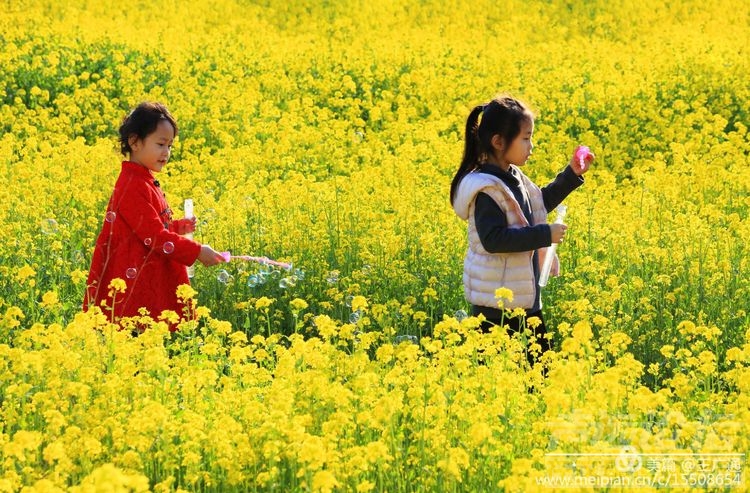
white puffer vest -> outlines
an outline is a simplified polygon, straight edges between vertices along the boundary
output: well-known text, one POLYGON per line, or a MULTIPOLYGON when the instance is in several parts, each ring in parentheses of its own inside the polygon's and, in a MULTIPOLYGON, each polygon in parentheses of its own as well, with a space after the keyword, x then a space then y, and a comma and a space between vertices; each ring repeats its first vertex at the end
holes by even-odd
MULTIPOLYGON (((515 228, 530 226, 511 190, 500 178, 484 173, 475 171, 466 175, 461 181, 456 192, 453 205, 455 213, 464 220, 468 220, 468 248, 464 263, 463 283, 466 299, 473 305, 498 308, 494 290, 502 287, 510 289, 513 293, 513 301, 503 300, 503 308, 531 308, 535 302, 537 289, 532 262, 533 251, 506 253, 489 253, 483 247, 477 232, 474 215, 476 193, 482 192, 490 196, 506 215, 508 227, 515 228)), ((543 201, 541 189, 536 185, 517 168, 515 168, 527 192, 532 210, 533 225, 547 223, 547 213, 543 201)), ((538 263, 541 268, 548 248, 540 248, 538 252, 538 263)), ((558 266, 554 265, 552 271, 556 271, 558 266)))

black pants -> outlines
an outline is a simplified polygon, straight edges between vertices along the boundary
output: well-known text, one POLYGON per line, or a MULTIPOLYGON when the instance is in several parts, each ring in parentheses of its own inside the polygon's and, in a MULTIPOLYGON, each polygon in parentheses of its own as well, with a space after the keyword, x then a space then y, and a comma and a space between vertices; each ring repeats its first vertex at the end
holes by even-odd
POLYGON ((541 310, 536 312, 528 313, 525 318, 515 317, 511 318, 507 317, 503 318, 490 318, 485 315, 486 319, 481 325, 479 329, 487 334, 494 325, 501 326, 508 325, 508 333, 511 337, 525 329, 528 328, 536 338, 536 342, 541 348, 540 353, 533 353, 527 350, 527 355, 529 363, 532 367, 534 363, 538 362, 543 354, 551 349, 551 342, 546 336, 546 328, 541 310), (526 321, 532 317, 537 317, 542 322, 535 328, 528 327, 526 321))

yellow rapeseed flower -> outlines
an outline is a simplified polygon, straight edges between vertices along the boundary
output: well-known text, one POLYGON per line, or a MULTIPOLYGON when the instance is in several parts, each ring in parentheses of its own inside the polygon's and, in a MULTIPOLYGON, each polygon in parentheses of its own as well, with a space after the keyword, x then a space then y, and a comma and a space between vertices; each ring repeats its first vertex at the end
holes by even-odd
POLYGON ((111 293, 123 293, 126 291, 127 285, 125 281, 120 278, 115 278, 110 281, 108 288, 111 293))
POLYGON ((500 308, 503 308, 505 305, 513 302, 513 294, 512 290, 504 287, 500 287, 495 290, 495 296, 497 303, 500 308))
POLYGON ((356 492, 359 493, 368 493, 374 490, 376 485, 372 482, 368 480, 364 480, 360 482, 359 482, 356 487, 356 492))
POLYGON ((535 329, 541 325, 542 321, 539 317, 529 317, 526 322, 527 322, 527 326, 532 329, 535 329))
POLYGON ((616 356, 627 349, 628 345, 633 341, 628 335, 620 331, 618 331, 611 334, 608 344, 605 347, 608 352, 613 355, 616 356))
POLYGON ((32 267, 26 264, 18 270, 16 274, 16 278, 20 283, 24 283, 28 279, 36 275, 36 271, 32 267))
POLYGON ((318 332, 323 339, 329 340, 336 336, 339 332, 339 328, 335 321, 326 315, 319 315, 314 318, 314 322, 318 332))
POLYGON ((275 300, 269 298, 265 296, 262 296, 262 297, 255 301, 255 309, 260 311, 264 311, 268 309, 275 300))
POLYGON ((353 312, 362 311, 366 311, 368 307, 368 303, 366 297, 359 295, 357 295, 352 298, 351 304, 351 308, 353 312))
POLYGON ((746 360, 746 356, 743 350, 737 347, 732 347, 726 351, 726 358, 725 358, 727 362, 742 362, 746 360))
POLYGON ((584 343, 590 341, 593 336, 593 334, 590 323, 586 320, 577 322, 573 327, 572 336, 577 340, 584 343))
POLYGON ((58 294, 54 291, 46 291, 42 297, 41 306, 45 308, 52 308, 58 306, 60 303, 58 294))
POLYGON ((315 492, 328 493, 339 487, 340 483, 336 479, 335 475, 330 471, 326 470, 317 471, 313 476, 312 485, 312 491, 315 492))
POLYGON ((70 274, 71 280, 74 284, 78 285, 86 281, 88 275, 88 271, 79 269, 74 269, 70 274))
POLYGON ((308 308, 308 304, 305 300, 298 298, 294 298, 289 304, 292 310, 298 312, 304 310, 308 308))
POLYGON ((175 324, 179 323, 180 319, 179 315, 175 311, 171 310, 163 310, 161 314, 159 315, 158 319, 166 322, 171 324, 175 324))
POLYGON ((660 352, 664 357, 669 359, 673 357, 675 349, 673 345, 664 345, 660 350, 660 352))
POLYGON ((388 363, 393 360, 394 354, 394 349, 392 345, 388 344, 379 347, 376 351, 376 357, 380 362, 384 363, 388 363))
POLYGON ((178 286, 176 293, 178 299, 184 303, 190 300, 194 299, 198 292, 188 284, 182 284, 178 286))

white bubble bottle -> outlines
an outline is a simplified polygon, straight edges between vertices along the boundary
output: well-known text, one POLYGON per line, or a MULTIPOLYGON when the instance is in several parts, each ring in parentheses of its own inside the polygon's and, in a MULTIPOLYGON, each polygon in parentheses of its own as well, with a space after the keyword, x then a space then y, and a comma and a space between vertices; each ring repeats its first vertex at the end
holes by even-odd
MULTIPOLYGON (((548 281, 553 261, 556 253, 557 243, 552 243, 550 247, 547 248, 547 252, 540 273, 539 281, 538 283, 540 287, 545 287, 548 281)), ((563 224, 567 210, 566 206, 561 204, 556 208, 557 216, 554 223, 559 224, 563 224)))
MULTIPOLYGON (((184 216, 186 219, 190 219, 194 218, 194 205, 192 199, 185 199, 184 204, 184 216)), ((189 278, 193 278, 195 274, 195 264, 188 266, 187 271, 189 278)), ((186 233, 184 236, 189 239, 193 240, 193 233, 186 233)))

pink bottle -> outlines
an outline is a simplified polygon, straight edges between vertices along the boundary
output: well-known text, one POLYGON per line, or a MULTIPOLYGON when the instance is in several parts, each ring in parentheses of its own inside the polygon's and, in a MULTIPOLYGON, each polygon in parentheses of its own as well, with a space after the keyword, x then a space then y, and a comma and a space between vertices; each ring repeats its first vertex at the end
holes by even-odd
POLYGON ((584 145, 580 145, 582 146, 578 146, 575 152, 575 158, 578 162, 581 170, 585 169, 585 162, 593 157, 589 147, 584 145))

